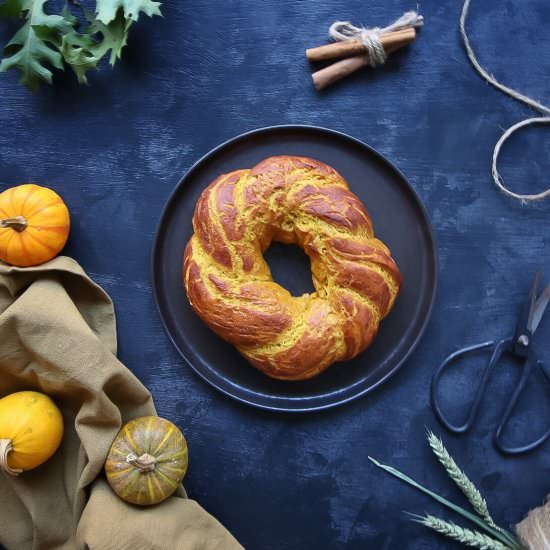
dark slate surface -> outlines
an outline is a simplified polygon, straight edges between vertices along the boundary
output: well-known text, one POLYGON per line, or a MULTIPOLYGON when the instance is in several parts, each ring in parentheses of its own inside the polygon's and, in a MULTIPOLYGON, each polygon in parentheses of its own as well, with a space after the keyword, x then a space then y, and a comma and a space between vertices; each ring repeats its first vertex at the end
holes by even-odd
MULTIPOLYGON (((428 391, 431 372, 443 356, 459 345, 510 333, 517 307, 537 266, 550 271, 549 225, 550 203, 523 206, 497 193, 489 177, 490 156, 501 129, 530 114, 527 109, 485 84, 467 63, 457 32, 458 2, 429 2, 421 6, 427 22, 416 45, 393 57, 386 67, 358 75, 320 95, 312 88, 303 49, 324 42, 327 26, 335 19, 384 24, 414 5, 408 2, 307 0, 219 1, 191 0, 165 4, 163 18, 135 26, 124 60, 114 71, 93 74, 90 88, 78 88, 70 78, 60 77, 55 88, 45 88, 33 96, 16 84, 16 74, 0 75, 0 173, 3 187, 30 180, 52 186, 64 196, 72 212, 73 228, 68 250, 113 297, 118 314, 121 358, 153 392, 160 413, 181 425, 190 443, 191 463, 186 485, 188 492, 232 530, 236 537, 249 549, 385 548, 414 550, 454 546, 409 521, 402 511, 441 513, 439 506, 371 466, 366 457, 370 454, 403 469, 457 501, 463 500, 444 478, 423 442, 426 427, 442 432, 429 408, 428 391), (261 412, 228 400, 205 385, 178 357, 164 333, 151 295, 149 257, 155 228, 164 202, 182 174, 212 146, 252 128, 283 123, 314 124, 341 130, 367 142, 398 165, 422 197, 434 223, 440 246, 440 287, 434 314, 422 343, 402 371, 376 393, 339 409, 302 417, 261 412)), ((499 368, 476 428, 467 437, 444 436, 450 450, 482 488, 498 522, 515 523, 550 491, 550 444, 530 456, 504 459, 491 446, 492 430, 520 371, 511 364, 499 368)), ((481 60, 496 76, 536 98, 548 101, 550 51, 544 30, 550 23, 550 5, 542 0, 514 1, 474 1, 470 30, 481 60)), ((535 192, 549 183, 550 136, 544 127, 518 134, 505 148, 501 171, 516 190, 535 192)), ((535 385, 515 428, 526 436, 537 415, 548 418, 550 399, 535 385)), ((541 327, 540 348, 549 363, 550 319, 541 327)), ((454 400, 469 394, 474 378, 453 384, 454 400)))

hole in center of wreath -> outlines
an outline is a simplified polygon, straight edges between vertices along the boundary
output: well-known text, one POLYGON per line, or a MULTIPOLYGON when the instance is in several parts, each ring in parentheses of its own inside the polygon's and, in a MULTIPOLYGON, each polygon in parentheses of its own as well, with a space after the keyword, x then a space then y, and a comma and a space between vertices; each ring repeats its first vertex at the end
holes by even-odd
POLYGON ((272 276, 275 282, 283 287, 287 290, 294 296, 298 296, 315 292, 312 280, 311 267, 310 259, 299 246, 292 244, 285 244, 278 242, 273 242, 269 248, 263 255, 271 271, 272 276))

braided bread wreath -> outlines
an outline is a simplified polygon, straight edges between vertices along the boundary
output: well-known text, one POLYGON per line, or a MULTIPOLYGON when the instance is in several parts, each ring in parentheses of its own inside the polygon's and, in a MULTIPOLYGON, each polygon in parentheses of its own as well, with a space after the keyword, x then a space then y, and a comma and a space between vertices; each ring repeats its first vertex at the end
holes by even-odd
POLYGON ((376 335, 380 321, 388 314, 400 289, 402 278, 388 248, 374 236, 371 221, 360 199, 350 191, 346 182, 333 168, 317 160, 292 156, 269 157, 252 168, 221 175, 204 190, 197 203, 193 219, 194 232, 184 252, 183 279, 189 302, 197 314, 215 333, 234 345, 251 364, 270 377, 287 380, 302 380, 315 376, 336 361, 349 360, 364 350, 376 335), (309 255, 315 292, 296 297, 274 282, 262 254, 273 241, 298 244, 309 255))

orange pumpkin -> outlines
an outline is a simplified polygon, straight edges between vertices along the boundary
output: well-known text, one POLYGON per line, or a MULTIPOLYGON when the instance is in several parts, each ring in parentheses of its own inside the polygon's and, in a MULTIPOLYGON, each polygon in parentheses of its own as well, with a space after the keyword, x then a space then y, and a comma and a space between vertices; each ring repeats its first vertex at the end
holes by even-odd
POLYGON ((50 189, 33 184, 25 184, 5 190, 0 195, 0 260, 13 265, 25 267, 41 264, 52 259, 63 249, 68 237, 70 226, 69 210, 59 195, 50 189))

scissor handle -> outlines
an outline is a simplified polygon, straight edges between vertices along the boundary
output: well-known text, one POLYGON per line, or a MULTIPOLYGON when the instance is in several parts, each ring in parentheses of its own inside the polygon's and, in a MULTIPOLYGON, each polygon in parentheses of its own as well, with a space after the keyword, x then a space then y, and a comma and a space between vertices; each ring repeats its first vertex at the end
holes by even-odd
POLYGON ((509 420, 530 375, 534 367, 538 366, 541 370, 546 381, 550 386, 550 376, 546 371, 541 362, 537 362, 533 356, 530 354, 526 357, 521 378, 506 409, 499 425, 496 431, 494 441, 495 445, 502 453, 510 455, 516 455, 525 453, 535 449, 544 443, 550 436, 550 429, 544 434, 536 440, 526 445, 514 447, 508 446, 502 443, 501 436, 509 420))
POLYGON ((512 343, 512 339, 505 339, 497 342, 493 341, 489 341, 466 347, 453 353, 446 358, 436 370, 432 378, 431 393, 431 399, 433 408, 440 422, 450 431, 458 434, 466 432, 472 425, 476 417, 485 388, 489 380, 490 375, 494 367, 501 357, 505 350, 510 349, 512 343), (438 390, 439 383, 441 376, 447 367, 452 363, 465 356, 490 347, 494 347, 492 354, 483 371, 480 383, 475 396, 464 423, 459 425, 453 423, 447 418, 443 412, 439 401, 438 390))

